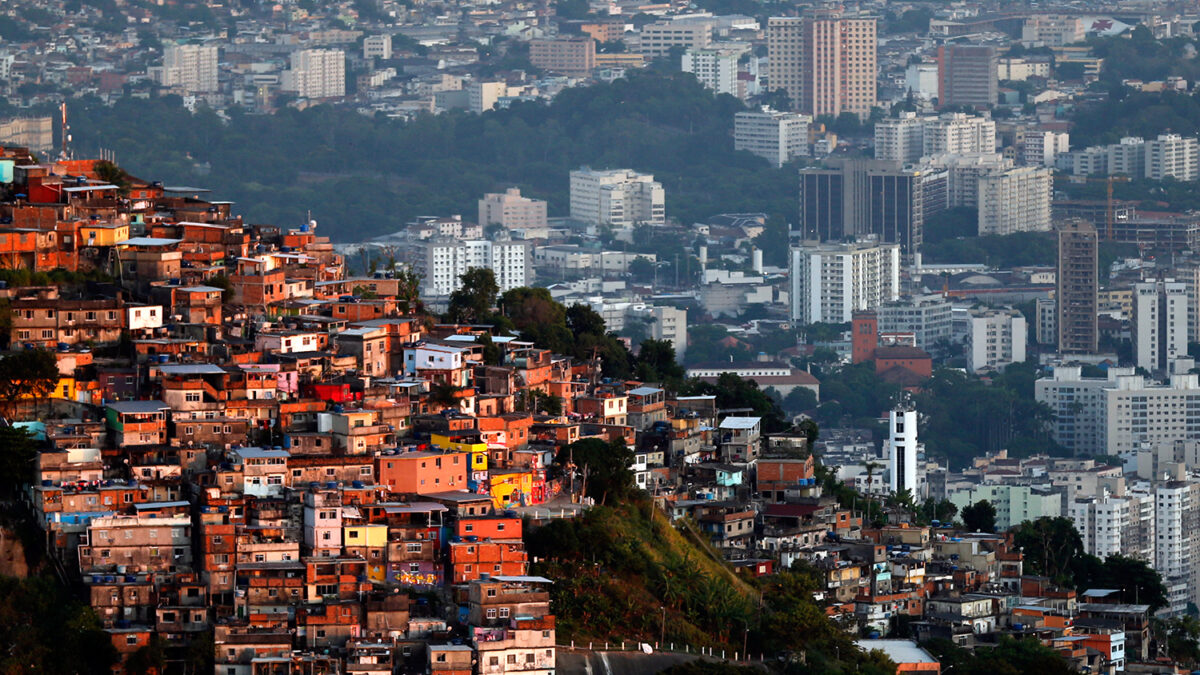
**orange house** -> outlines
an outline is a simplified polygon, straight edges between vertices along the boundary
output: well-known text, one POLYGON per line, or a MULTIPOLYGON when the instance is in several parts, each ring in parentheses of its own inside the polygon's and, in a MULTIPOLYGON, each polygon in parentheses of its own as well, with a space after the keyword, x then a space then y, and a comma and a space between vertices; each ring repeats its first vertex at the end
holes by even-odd
POLYGON ((466 489, 470 460, 468 453, 450 452, 409 452, 391 455, 385 454, 375 457, 375 471, 378 483, 397 493, 425 494, 466 489))
POLYGON ((516 576, 525 576, 528 570, 528 556, 521 541, 514 543, 481 540, 475 541, 450 542, 450 559, 454 584, 466 583, 481 578, 481 574, 516 576))
POLYGON ((522 519, 511 517, 479 517, 477 518, 460 518, 457 523, 456 534, 462 538, 474 536, 486 540, 522 540, 522 519))

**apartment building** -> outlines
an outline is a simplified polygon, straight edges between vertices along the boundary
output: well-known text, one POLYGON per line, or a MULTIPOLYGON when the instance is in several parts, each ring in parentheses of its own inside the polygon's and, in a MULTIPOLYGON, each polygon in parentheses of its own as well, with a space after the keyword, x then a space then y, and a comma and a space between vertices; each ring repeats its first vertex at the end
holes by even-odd
POLYGON ((219 48, 215 45, 184 44, 164 46, 164 54, 161 81, 163 86, 177 88, 188 93, 209 93, 219 91, 218 70, 219 48))
POLYGON ((1133 373, 1133 368, 1110 368, 1106 378, 1083 377, 1079 366, 1057 366, 1052 376, 1038 379, 1035 384, 1035 398, 1049 406, 1056 416, 1052 431, 1055 440, 1078 455, 1115 455, 1136 449, 1143 443, 1168 443, 1176 440, 1200 438, 1200 383, 1195 375, 1184 372, 1172 373, 1167 381, 1162 384, 1133 373))
POLYGON ((900 248, 897 244, 881 243, 874 241, 862 241, 853 243, 829 243, 807 242, 791 250, 790 273, 791 318, 795 321, 805 323, 848 323, 856 311, 872 310, 899 297, 900 248))
POLYGON ((800 170, 800 228, 806 238, 825 240, 840 240, 850 236, 874 236, 883 242, 900 244, 905 255, 911 255, 921 248, 925 218, 946 209, 946 189, 948 173, 935 168, 904 168, 897 163, 879 160, 832 160, 823 168, 805 168, 800 170))
POLYGON ((1024 164, 1032 166, 1056 167, 1058 155, 1069 151, 1069 134, 1065 132, 1043 131, 1027 131, 1022 142, 1022 157, 1024 164))
POLYGON ((846 18, 838 10, 811 10, 807 15, 800 17, 773 17, 768 20, 767 32, 769 89, 786 91, 795 110, 815 116, 828 115, 836 116, 844 112, 851 112, 865 118, 876 103, 877 82, 876 18, 846 18))
POLYGON ((981 177, 1001 173, 1013 168, 1013 161, 998 153, 971 153, 969 154, 947 154, 926 158, 922 165, 926 170, 946 172, 946 203, 948 208, 957 207, 979 208, 979 181, 981 177))
POLYGON ((661 21, 644 25, 636 41, 637 50, 647 58, 651 59, 667 57, 673 48, 692 49, 705 49, 711 46, 715 22, 712 18, 684 18, 668 21, 661 21))
POLYGON ((1027 322, 1025 318, 1018 310, 1007 308, 972 310, 968 322, 967 345, 967 367, 970 372, 978 372, 982 370, 999 370, 1011 364, 1024 362, 1026 357, 1027 322))
POLYGON ((734 127, 734 150, 745 150, 766 159, 778 168, 795 158, 809 155, 808 137, 809 127, 813 120, 810 116, 797 113, 777 111, 765 107, 757 111, 743 111, 735 114, 734 127))
POLYGON ((726 94, 739 97, 738 76, 738 61, 743 50, 726 48, 692 48, 683 53, 681 68, 683 72, 692 73, 700 83, 717 94, 726 94))
POLYGON ((290 59, 290 69, 284 72, 281 86, 281 90, 295 92, 299 97, 314 99, 345 97, 345 77, 346 67, 344 51, 335 49, 308 49, 292 52, 290 59))
POLYGON ((990 502, 996 508, 996 528, 999 533, 1025 521, 1045 517, 1057 517, 1061 515, 1061 495, 1057 492, 1021 485, 997 484, 983 484, 971 488, 950 493, 948 499, 961 511, 965 508, 982 500, 990 502))
POLYGON ((899 117, 880 120, 874 126, 875 152, 875 159, 892 161, 908 164, 918 162, 924 155, 924 129, 927 118, 918 117, 916 112, 900 112, 899 117))
POLYGON ((378 59, 387 60, 392 58, 392 36, 389 34, 382 34, 373 36, 366 37, 363 42, 363 54, 365 60, 378 59))
POLYGON ((570 218, 590 223, 631 229, 636 224, 665 225, 665 193, 661 183, 654 181, 653 175, 638 173, 629 169, 595 170, 586 167, 570 172, 570 218))
POLYGON ((1187 356, 1187 346, 1189 330, 1189 305, 1188 290, 1185 283, 1167 279, 1135 284, 1133 290, 1133 309, 1131 319, 1131 328, 1135 362, 1137 366, 1151 372, 1166 370, 1170 362, 1177 358, 1187 356))
POLYGON ((978 232, 980 236, 991 235, 1003 235, 1027 231, 1050 231, 1053 171, 1043 167, 1020 167, 980 176, 978 180, 978 232))
POLYGON ((1195 181, 1200 175, 1200 145, 1195 137, 1182 137, 1176 134, 1163 134, 1154 139, 1145 142, 1145 178, 1152 180, 1162 180, 1170 178, 1180 181, 1195 181))
POLYGON ((1121 555, 1153 563, 1156 559, 1155 504, 1153 499, 1138 495, 1113 496, 1106 492, 1102 495, 1077 497, 1069 501, 1067 514, 1081 536, 1085 551, 1102 559, 1112 555, 1121 555))
POLYGON ((1035 15, 1026 18, 1023 25, 1021 40, 1025 46, 1036 46, 1059 47, 1068 46, 1083 41, 1085 34, 1085 26, 1082 19, 1076 16, 1050 15, 1035 15))
POLYGON ((998 99, 999 86, 997 53, 995 48, 990 46, 963 44, 952 44, 938 47, 939 81, 939 105, 944 106, 951 105, 984 106, 994 105, 998 99))
POLYGON ((519 188, 509 188, 503 193, 487 193, 478 203, 478 224, 485 227, 489 225, 498 224, 507 229, 544 229, 547 225, 547 201, 522 196, 519 188))
POLYGON ((528 246, 525 242, 476 240, 461 241, 449 238, 436 237, 421 243, 412 269, 422 278, 422 294, 435 297, 445 297, 461 287, 461 276, 474 267, 491 269, 502 292, 528 284, 528 246))
POLYGON ((937 342, 944 340, 950 340, 952 336, 952 316, 951 303, 940 294, 926 294, 928 295, 907 296, 895 301, 882 304, 877 309, 878 330, 882 333, 912 333, 915 337, 915 346, 926 351, 930 351, 937 342))
POLYGON ((1061 354, 1088 354, 1096 352, 1098 345, 1098 237, 1095 227, 1086 220, 1076 219, 1061 224, 1058 229, 1058 254, 1056 276, 1057 344, 1061 354))
POLYGON ((923 122, 923 155, 928 156, 948 154, 994 153, 996 149, 996 126, 994 121, 987 117, 969 115, 962 113, 947 113, 935 118, 926 118, 923 122))
POLYGON ((531 40, 529 44, 529 54, 530 62, 533 66, 550 72, 578 78, 588 77, 596 66, 596 41, 588 36, 577 37, 543 38, 531 40))
POLYGON ((669 306, 632 306, 626 314, 630 317, 636 317, 647 321, 647 337, 651 339, 669 341, 674 349, 678 361, 682 362, 685 356, 688 342, 687 333, 688 327, 687 310, 669 306))

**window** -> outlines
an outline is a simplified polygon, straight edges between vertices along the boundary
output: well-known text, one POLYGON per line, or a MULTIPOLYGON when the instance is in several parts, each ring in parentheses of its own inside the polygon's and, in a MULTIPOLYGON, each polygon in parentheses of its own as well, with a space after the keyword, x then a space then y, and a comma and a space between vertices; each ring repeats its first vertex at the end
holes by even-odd
POLYGON ((130 634, 126 636, 126 645, 137 645, 139 639, 136 634, 130 634))
POLYGON ((499 618, 508 618, 510 613, 510 608, 506 607, 500 607, 499 610, 499 618))

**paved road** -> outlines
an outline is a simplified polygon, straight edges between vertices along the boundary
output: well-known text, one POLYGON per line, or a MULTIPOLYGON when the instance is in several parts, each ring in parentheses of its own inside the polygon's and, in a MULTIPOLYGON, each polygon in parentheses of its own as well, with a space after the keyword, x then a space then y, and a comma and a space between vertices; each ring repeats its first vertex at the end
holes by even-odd
POLYGON ((652 675, 668 668, 701 658, 694 654, 682 654, 658 652, 651 654, 627 651, 623 652, 591 652, 584 650, 573 651, 560 647, 558 651, 556 673, 560 675, 652 675))

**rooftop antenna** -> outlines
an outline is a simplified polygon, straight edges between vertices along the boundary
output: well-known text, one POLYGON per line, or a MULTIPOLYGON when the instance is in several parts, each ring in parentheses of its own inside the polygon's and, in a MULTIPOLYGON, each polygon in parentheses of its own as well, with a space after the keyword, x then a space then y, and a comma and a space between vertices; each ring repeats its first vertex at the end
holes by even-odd
POLYGON ((67 104, 64 100, 60 107, 61 117, 61 143, 60 160, 64 161, 70 159, 69 150, 69 144, 71 140, 70 128, 68 122, 67 104))

